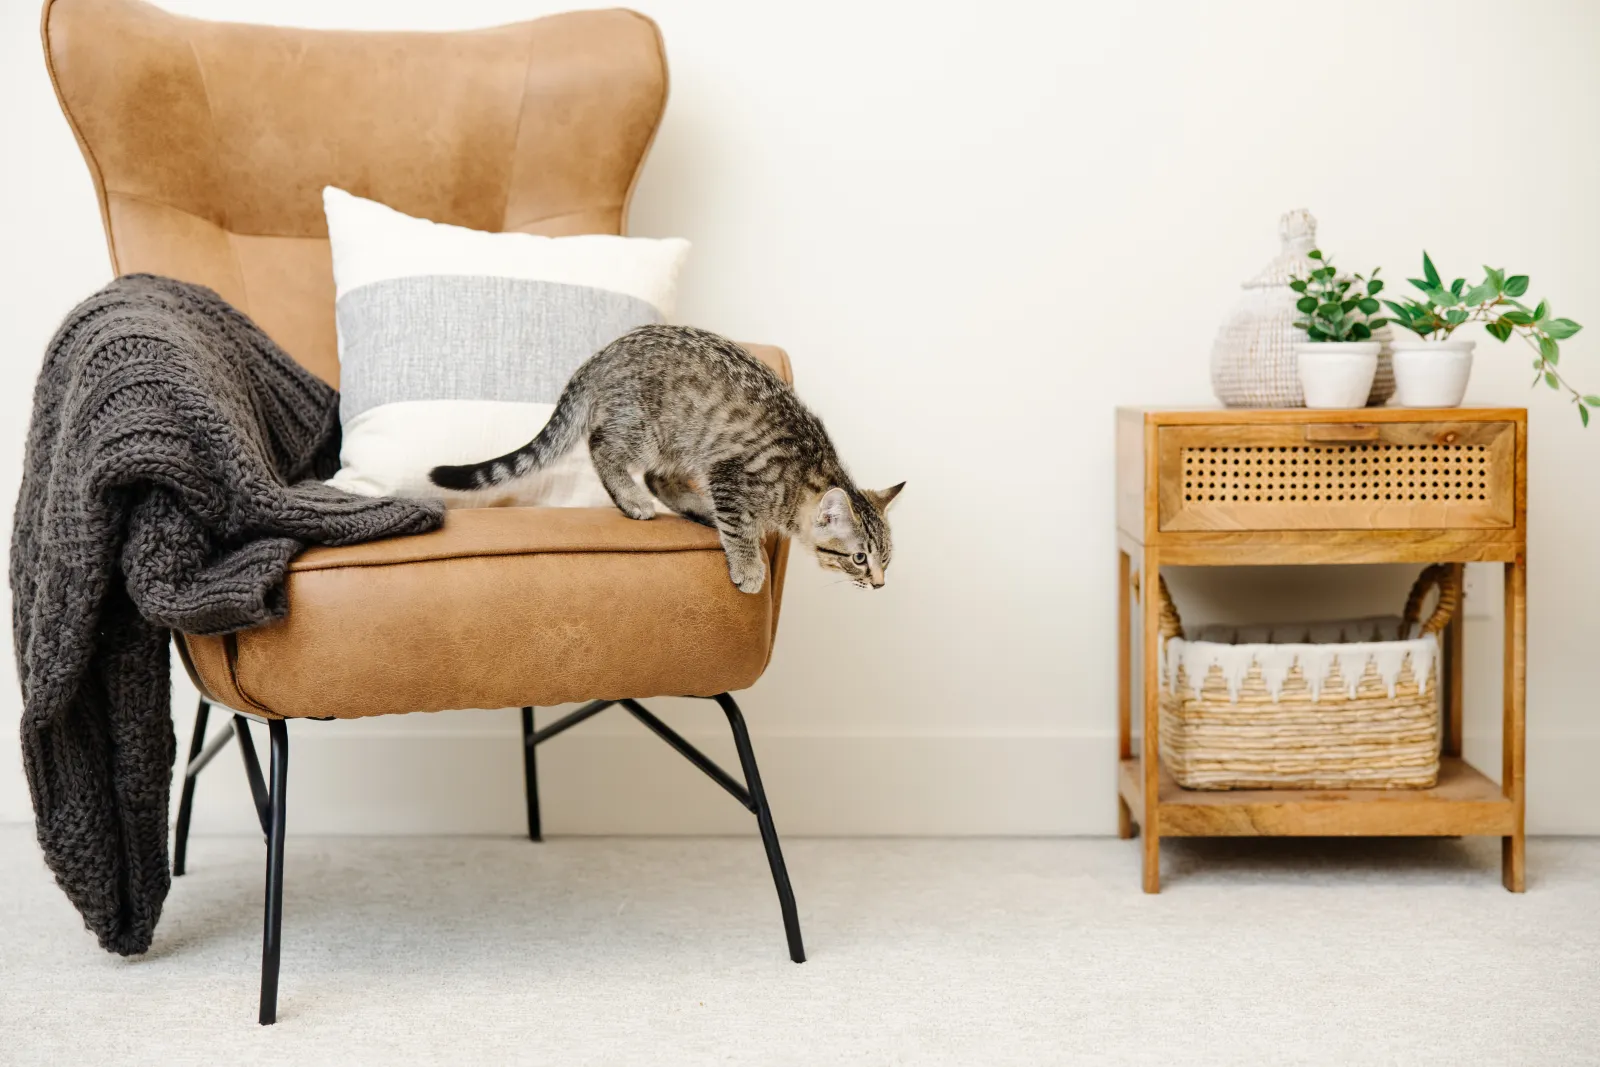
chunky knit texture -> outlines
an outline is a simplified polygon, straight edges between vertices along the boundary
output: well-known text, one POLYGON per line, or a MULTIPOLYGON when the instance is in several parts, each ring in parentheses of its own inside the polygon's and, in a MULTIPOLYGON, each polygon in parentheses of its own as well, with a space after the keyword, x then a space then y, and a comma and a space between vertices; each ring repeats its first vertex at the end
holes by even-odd
POLYGON ((50 344, 37 385, 10 555, 14 637, 24 702, 21 735, 39 842, 56 879, 105 948, 128 956, 148 949, 169 885, 167 818, 175 742, 170 716, 168 630, 215 635, 269 622, 286 614, 285 577, 290 558, 309 543, 344 544, 435 529, 443 516, 437 503, 352 496, 319 483, 338 467, 338 393, 297 365, 245 316, 206 288, 145 274, 119 278, 71 312, 50 344))

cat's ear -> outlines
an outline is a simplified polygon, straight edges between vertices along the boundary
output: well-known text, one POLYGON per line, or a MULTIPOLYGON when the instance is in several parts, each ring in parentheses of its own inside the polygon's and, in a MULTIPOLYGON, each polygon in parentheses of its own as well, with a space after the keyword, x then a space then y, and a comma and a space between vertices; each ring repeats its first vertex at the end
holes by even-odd
POLYGON ((867 490, 863 493, 872 504, 881 512, 886 513, 890 505, 898 496, 907 484, 903 481, 885 490, 867 490))
POLYGON ((855 518, 846 493, 841 489, 836 487, 828 490, 820 499, 814 520, 814 524, 818 533, 836 536, 842 536, 852 531, 855 525, 855 518))

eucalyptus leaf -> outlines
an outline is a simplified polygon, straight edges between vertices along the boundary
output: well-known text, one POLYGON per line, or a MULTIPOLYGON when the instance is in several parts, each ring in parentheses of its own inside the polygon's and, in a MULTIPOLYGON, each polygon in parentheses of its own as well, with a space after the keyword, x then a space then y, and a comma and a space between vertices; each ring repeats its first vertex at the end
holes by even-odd
POLYGON ((1376 272, 1374 272, 1374 277, 1368 282, 1367 291, 1370 296, 1374 296, 1384 288, 1384 281, 1376 277, 1376 272))
POLYGON ((1309 296, 1304 296, 1295 302, 1297 310, 1304 314, 1312 314, 1317 308, 1317 301, 1315 297, 1309 296))
POLYGON ((1369 319, 1367 324, 1371 329, 1375 330, 1383 327, 1389 324, 1389 319, 1382 317, 1376 317, 1369 319))
POLYGON ((1505 280, 1503 290, 1506 295, 1513 297, 1521 297, 1526 293, 1529 286, 1529 277, 1525 275, 1515 275, 1505 280))
POLYGON ((1494 337, 1503 342, 1509 338, 1512 332, 1513 328, 1510 324, 1499 321, 1495 321, 1486 324, 1486 330, 1494 337))
POLYGON ((1564 318, 1556 318, 1544 323, 1543 329, 1552 337, 1558 340, 1562 340, 1571 337, 1581 330, 1581 326, 1572 320, 1564 318))
POLYGON ((1445 313, 1444 320, 1453 327, 1465 324, 1469 318, 1469 314, 1466 310, 1460 309, 1453 309, 1445 313))
POLYGON ((1535 322, 1542 321, 1548 312, 1548 302, 1542 299, 1534 312, 1534 318, 1535 322))
POLYGON ((1521 311, 1510 311, 1505 313, 1501 316, 1500 321, 1508 322, 1516 326, 1527 326, 1532 324, 1533 318, 1531 314, 1521 311))
POLYGON ((1319 260, 1323 259, 1323 253, 1317 249, 1313 249, 1308 254, 1308 258, 1319 260))
POLYGON ((1357 305, 1362 313, 1370 316, 1375 314, 1379 311, 1381 306, 1377 300, 1369 296, 1358 301, 1357 305))
POLYGON ((1585 404, 1596 407, 1600 407, 1600 396, 1590 395, 1586 395, 1582 398, 1585 404))
POLYGON ((1470 306, 1475 306, 1492 301, 1498 294, 1498 288, 1488 281, 1467 291, 1461 301, 1470 306))
POLYGON ((1557 363, 1559 359, 1559 346, 1555 340, 1547 336, 1540 336, 1538 342, 1541 358, 1551 363, 1557 363))
POLYGON ((1308 284, 1305 280, 1296 278, 1290 282, 1290 287, 1294 292, 1305 293, 1308 284))
POLYGON ((1589 410, 1584 404, 1580 403, 1578 409, 1583 427, 1587 427, 1589 423, 1589 410))
POLYGON ((1429 287, 1436 287, 1440 285, 1441 281, 1440 277, 1430 257, 1425 250, 1423 259, 1424 269, 1424 274, 1429 287))
POLYGON ((1505 277, 1503 271, 1498 271, 1485 265, 1486 283, 1497 293, 1504 289, 1505 285, 1505 277))
POLYGON ((1372 335, 1371 329, 1367 325, 1357 322, 1352 325, 1350 333, 1352 338, 1357 341, 1364 341, 1370 339, 1372 335))
POLYGON ((1544 375, 1545 383, 1553 390, 1559 390, 1559 384, 1556 375, 1552 372, 1547 371, 1544 375))

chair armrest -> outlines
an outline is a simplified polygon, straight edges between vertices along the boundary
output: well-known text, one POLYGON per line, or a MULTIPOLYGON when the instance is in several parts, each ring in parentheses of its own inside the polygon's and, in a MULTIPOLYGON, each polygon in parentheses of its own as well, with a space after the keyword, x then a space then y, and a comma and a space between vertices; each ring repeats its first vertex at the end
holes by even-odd
POLYGON ((748 343, 740 343, 742 347, 754 357, 770 368, 787 384, 793 385, 792 367, 786 351, 780 347, 748 343))

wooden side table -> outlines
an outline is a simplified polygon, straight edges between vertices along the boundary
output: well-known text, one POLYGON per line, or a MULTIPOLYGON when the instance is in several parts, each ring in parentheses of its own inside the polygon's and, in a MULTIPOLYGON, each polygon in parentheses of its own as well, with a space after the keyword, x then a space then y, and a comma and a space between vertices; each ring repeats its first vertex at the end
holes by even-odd
POLYGON ((1144 834, 1143 889, 1159 892, 1159 842, 1163 836, 1495 835, 1502 837, 1503 883, 1513 893, 1524 890, 1526 409, 1174 410, 1122 408, 1117 412, 1117 499, 1119 598, 1119 835, 1144 834), (1462 624, 1458 616, 1444 634, 1442 756, 1437 786, 1424 790, 1184 790, 1159 762, 1159 605, 1154 590, 1161 566, 1408 563, 1502 562, 1505 569, 1502 785, 1496 784, 1462 759, 1462 624), (1143 729, 1140 755, 1131 751, 1132 659, 1130 628, 1134 600, 1142 614, 1143 729))

